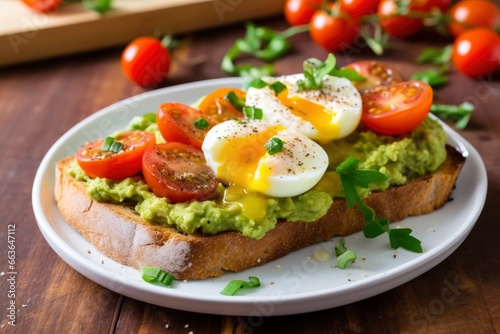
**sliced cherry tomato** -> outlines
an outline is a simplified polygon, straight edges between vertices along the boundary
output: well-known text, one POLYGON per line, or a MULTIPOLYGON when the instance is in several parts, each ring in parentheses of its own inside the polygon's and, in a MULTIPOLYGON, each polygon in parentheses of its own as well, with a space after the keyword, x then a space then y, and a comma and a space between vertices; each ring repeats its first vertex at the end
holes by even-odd
POLYGON ((334 52, 348 48, 353 45, 356 39, 359 35, 359 28, 358 21, 341 12, 335 16, 323 10, 317 10, 313 16, 310 23, 310 35, 315 44, 330 52, 334 52))
POLYGON ((465 1, 460 1, 453 5, 449 11, 449 14, 451 22, 448 27, 453 36, 457 36, 469 29, 477 27, 484 27, 494 29, 499 24, 500 16, 500 12, 497 6, 492 2, 485 0, 463 0, 465 1))
POLYGON ((98 177, 112 179, 121 179, 132 176, 141 171, 142 160, 142 156, 144 152, 148 147, 152 147, 156 142, 154 133, 139 131, 129 131, 120 133, 114 140, 124 145, 118 154, 110 150, 104 151, 102 150, 105 139, 101 139, 84 145, 77 151, 76 158, 77 162, 86 174, 93 178, 98 177))
POLYGON ((130 80, 143 87, 152 87, 159 84, 165 80, 170 68, 171 58, 168 50, 158 39, 151 37, 139 37, 128 44, 122 53, 121 58, 121 67, 123 72, 130 80))
POLYGON ((462 73, 471 77, 476 77, 486 75, 495 71, 499 67, 500 51, 500 37, 493 31, 487 28, 477 28, 468 30, 458 36, 454 41, 452 55, 452 61, 455 67, 462 73))
MULTIPOLYGON (((400 38, 408 37, 420 31, 423 27, 423 21, 420 19, 413 18, 403 15, 396 15, 398 7, 396 0, 381 0, 378 7, 377 13, 380 18, 379 22, 383 30, 395 37, 402 37, 400 38)), ((426 11, 426 2, 421 0, 409 0, 409 11, 426 11)))
POLYGON ((361 75, 366 78, 366 81, 359 81, 353 83, 362 94, 371 89, 381 86, 385 86, 404 81, 401 76, 401 75, 387 64, 380 61, 372 60, 364 60, 351 63, 344 67, 355 70, 361 75))
POLYGON ((376 12, 379 4, 380 0, 340 0, 340 9, 349 15, 354 18, 359 18, 376 12))
POLYGON ((181 143, 171 142, 169 143, 156 145, 148 149, 144 154, 142 161, 142 169, 144 177, 148 185, 155 195, 168 198, 172 202, 176 203, 192 200, 206 200, 212 198, 216 193, 219 182, 212 171, 207 165, 202 151, 191 146, 181 143))
POLYGON ((158 127, 164 139, 168 142, 179 142, 193 146, 200 149, 205 136, 209 129, 214 125, 207 116, 202 114, 200 110, 181 103, 164 103, 159 108, 157 114, 157 121, 158 127), (196 126, 196 122, 202 118, 205 118, 208 122, 210 126, 204 127, 196 126))
POLYGON ((62 0, 22 0, 25 4, 35 11, 37 12, 44 13, 48 13, 54 11, 55 9, 59 7, 62 2, 62 0))
POLYGON ((376 88, 368 92, 362 96, 363 106, 362 122, 370 129, 378 134, 387 135, 394 135, 403 134, 413 130, 426 118, 430 110, 433 98, 433 92, 431 87, 427 83, 420 81, 407 81, 388 86, 376 88))
POLYGON ((292 26, 303 25, 309 23, 315 11, 321 8, 322 0, 286 0, 284 7, 284 14, 286 21, 292 26))
POLYGON ((218 123, 228 120, 233 119, 243 119, 244 115, 241 110, 237 108, 225 98, 230 92, 233 92, 237 98, 245 99, 246 93, 240 89, 232 88, 221 88, 217 89, 206 96, 201 102, 199 106, 200 111, 205 115, 208 115, 210 118, 218 123))

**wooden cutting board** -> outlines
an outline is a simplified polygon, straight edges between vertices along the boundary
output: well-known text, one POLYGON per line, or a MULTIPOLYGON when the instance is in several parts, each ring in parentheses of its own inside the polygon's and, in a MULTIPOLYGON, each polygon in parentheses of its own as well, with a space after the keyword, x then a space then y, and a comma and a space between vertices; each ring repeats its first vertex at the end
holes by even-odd
POLYGON ((281 14, 285 0, 113 0, 113 10, 103 15, 86 9, 81 3, 75 2, 64 4, 55 12, 50 14, 36 14, 19 0, 0 0, 0 67, 15 64, 57 56, 126 44, 134 38, 144 35, 152 35, 181 34, 212 27, 227 25, 238 22, 281 14))

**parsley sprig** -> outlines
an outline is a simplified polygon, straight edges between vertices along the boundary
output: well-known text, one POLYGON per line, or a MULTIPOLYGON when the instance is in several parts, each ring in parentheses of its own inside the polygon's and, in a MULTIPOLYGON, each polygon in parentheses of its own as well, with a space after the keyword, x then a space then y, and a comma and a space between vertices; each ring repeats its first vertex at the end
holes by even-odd
POLYGON ((298 81, 297 86, 299 91, 302 90, 321 89, 324 77, 327 75, 346 78, 352 81, 364 81, 367 79, 360 75, 357 71, 346 68, 340 68, 336 67, 336 59, 334 55, 330 53, 327 57, 324 62, 316 58, 312 58, 306 59, 303 63, 303 70, 304 80, 298 81))
POLYGON ((374 210, 362 201, 356 187, 368 188, 370 183, 375 182, 383 182, 387 180, 387 176, 380 172, 375 170, 371 170, 357 169, 360 160, 354 157, 350 157, 336 168, 336 172, 339 174, 342 188, 344 192, 348 206, 352 208, 355 205, 360 209, 367 223, 363 229, 365 237, 370 238, 374 238, 384 233, 388 233, 391 247, 395 249, 401 247, 414 252, 422 253, 421 241, 410 235, 412 230, 408 228, 391 229, 387 218, 381 218, 375 219, 375 214, 374 210))

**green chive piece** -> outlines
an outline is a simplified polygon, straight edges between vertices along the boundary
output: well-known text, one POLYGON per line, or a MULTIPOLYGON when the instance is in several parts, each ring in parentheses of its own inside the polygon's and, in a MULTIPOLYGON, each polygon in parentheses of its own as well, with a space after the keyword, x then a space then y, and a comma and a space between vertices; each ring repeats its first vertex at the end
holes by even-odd
POLYGON ((249 119, 257 119, 259 120, 263 118, 263 113, 262 109, 254 107, 246 106, 243 108, 243 112, 246 118, 249 119))
POLYGON ((259 89, 263 88, 267 86, 267 83, 263 80, 259 78, 260 79, 256 79, 250 82, 249 87, 251 87, 259 89))
POLYGON ((201 117, 195 121, 194 124, 198 129, 204 129, 208 128, 210 124, 209 123, 205 118, 201 117))
POLYGON ((149 283, 155 283, 163 285, 169 287, 171 286, 174 280, 174 277, 170 274, 159 268, 148 266, 142 266, 140 271, 143 280, 149 283))
POLYGON ((341 269, 345 269, 345 268, 349 262, 350 263, 358 258, 355 252, 345 247, 345 240, 346 239, 342 238, 335 244, 335 251, 337 258, 337 266, 341 269))
POLYGON ((112 146, 116 141, 114 137, 106 137, 105 139, 102 147, 102 151, 108 151, 110 150, 112 146))
POLYGON ((286 85, 285 85, 279 81, 276 81, 270 85, 270 87, 275 93, 277 95, 283 91, 287 89, 286 85))
POLYGON ((242 111, 245 106, 245 100, 246 99, 237 97, 237 96, 234 91, 230 91, 224 98, 225 98, 225 100, 229 101, 234 108, 240 111, 242 111))
POLYGON ((234 280, 228 283, 228 284, 220 293, 220 294, 230 296, 234 295, 234 294, 242 288, 256 288, 261 286, 260 281, 257 277, 251 276, 250 275, 248 283, 247 281, 239 280, 234 280))
POLYGON ((117 142, 115 141, 111 147, 110 146, 110 151, 114 153, 118 153, 123 149, 124 145, 123 143, 117 142))
POLYGON ((281 151, 283 148, 284 143, 283 142, 280 138, 276 137, 272 137, 264 145, 266 150, 268 154, 273 155, 281 151))

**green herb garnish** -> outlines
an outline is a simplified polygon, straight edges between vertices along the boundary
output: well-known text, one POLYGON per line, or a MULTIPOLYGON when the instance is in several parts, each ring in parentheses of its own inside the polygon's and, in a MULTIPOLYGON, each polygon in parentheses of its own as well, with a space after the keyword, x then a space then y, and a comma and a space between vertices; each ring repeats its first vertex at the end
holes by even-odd
POLYGON ((103 145, 101 149, 103 151, 110 151, 114 153, 117 153, 121 151, 124 146, 124 144, 116 141, 117 140, 113 137, 106 137, 103 143, 103 145))
POLYGON ((322 87, 323 77, 331 72, 335 67, 336 63, 336 59, 334 55, 330 53, 324 62, 322 62, 318 59, 314 58, 309 58, 303 62, 303 71, 304 79, 297 82, 298 91, 303 90, 319 89, 322 87))
POLYGON ((357 259, 357 256, 355 252, 345 247, 345 240, 346 239, 342 238, 335 244, 335 251, 337 258, 337 266, 341 269, 345 269, 345 268, 349 262, 350 263, 357 259))
POLYGON ((240 111, 242 111, 245 106, 245 98, 240 98, 236 95, 234 91, 230 91, 224 98, 226 100, 236 109, 240 111))
POLYGON ((411 77, 412 80, 418 80, 423 81, 429 84, 431 87, 436 88, 444 85, 448 83, 448 79, 444 73, 443 71, 432 68, 430 68, 426 70, 421 72, 415 72, 411 77))
POLYGON ((83 0, 83 5, 87 8, 102 14, 103 13, 107 12, 112 9, 111 2, 112 4, 112 0, 83 0))
POLYGON ((195 120, 194 124, 196 128, 200 129, 204 129, 208 128, 210 124, 209 123, 204 117, 201 117, 196 120, 195 120))
POLYGON ((143 280, 149 283, 158 284, 170 287, 174 281, 174 277, 170 274, 159 268, 148 266, 142 266, 140 271, 143 280))
POLYGON ((375 219, 375 213, 373 209, 364 203, 362 201, 355 187, 368 188, 370 183, 375 182, 383 182, 387 180, 387 176, 380 172, 375 170, 369 170, 355 169, 361 160, 350 157, 336 168, 336 172, 339 174, 342 187, 349 207, 357 206, 363 214, 364 218, 367 223, 363 229, 365 237, 370 238, 374 238, 386 232, 388 233, 391 247, 394 248, 402 247, 413 252, 422 253, 421 241, 410 235, 412 229, 392 229, 390 228, 388 219, 384 218, 375 219))
POLYGON ((234 295, 234 294, 242 288, 253 288, 260 287, 260 282, 258 278, 250 275, 248 283, 247 281, 239 280, 234 280, 230 282, 229 283, 220 293, 220 294, 230 296, 234 295))
POLYGON ((465 102, 457 106, 456 105, 436 104, 432 104, 430 111, 432 113, 442 120, 447 121, 455 121, 455 127, 460 130, 464 129, 467 125, 470 119, 472 113, 474 109, 474 104, 467 102, 465 102))
POLYGON ((283 142, 280 138, 276 137, 272 137, 264 145, 266 150, 269 155, 273 155, 281 151, 283 148, 284 143, 283 142))
POLYGON ((451 44, 442 48, 425 48, 421 53, 417 59, 417 62, 421 64, 427 63, 440 65, 442 64, 446 64, 450 61, 453 49, 451 44))
POLYGON ((263 110, 256 107, 247 106, 243 107, 243 112, 246 118, 249 119, 257 119, 259 120, 263 118, 263 110))
POLYGON ((278 81, 277 81, 269 85, 269 86, 275 93, 277 95, 283 91, 287 89, 286 85, 278 81))

